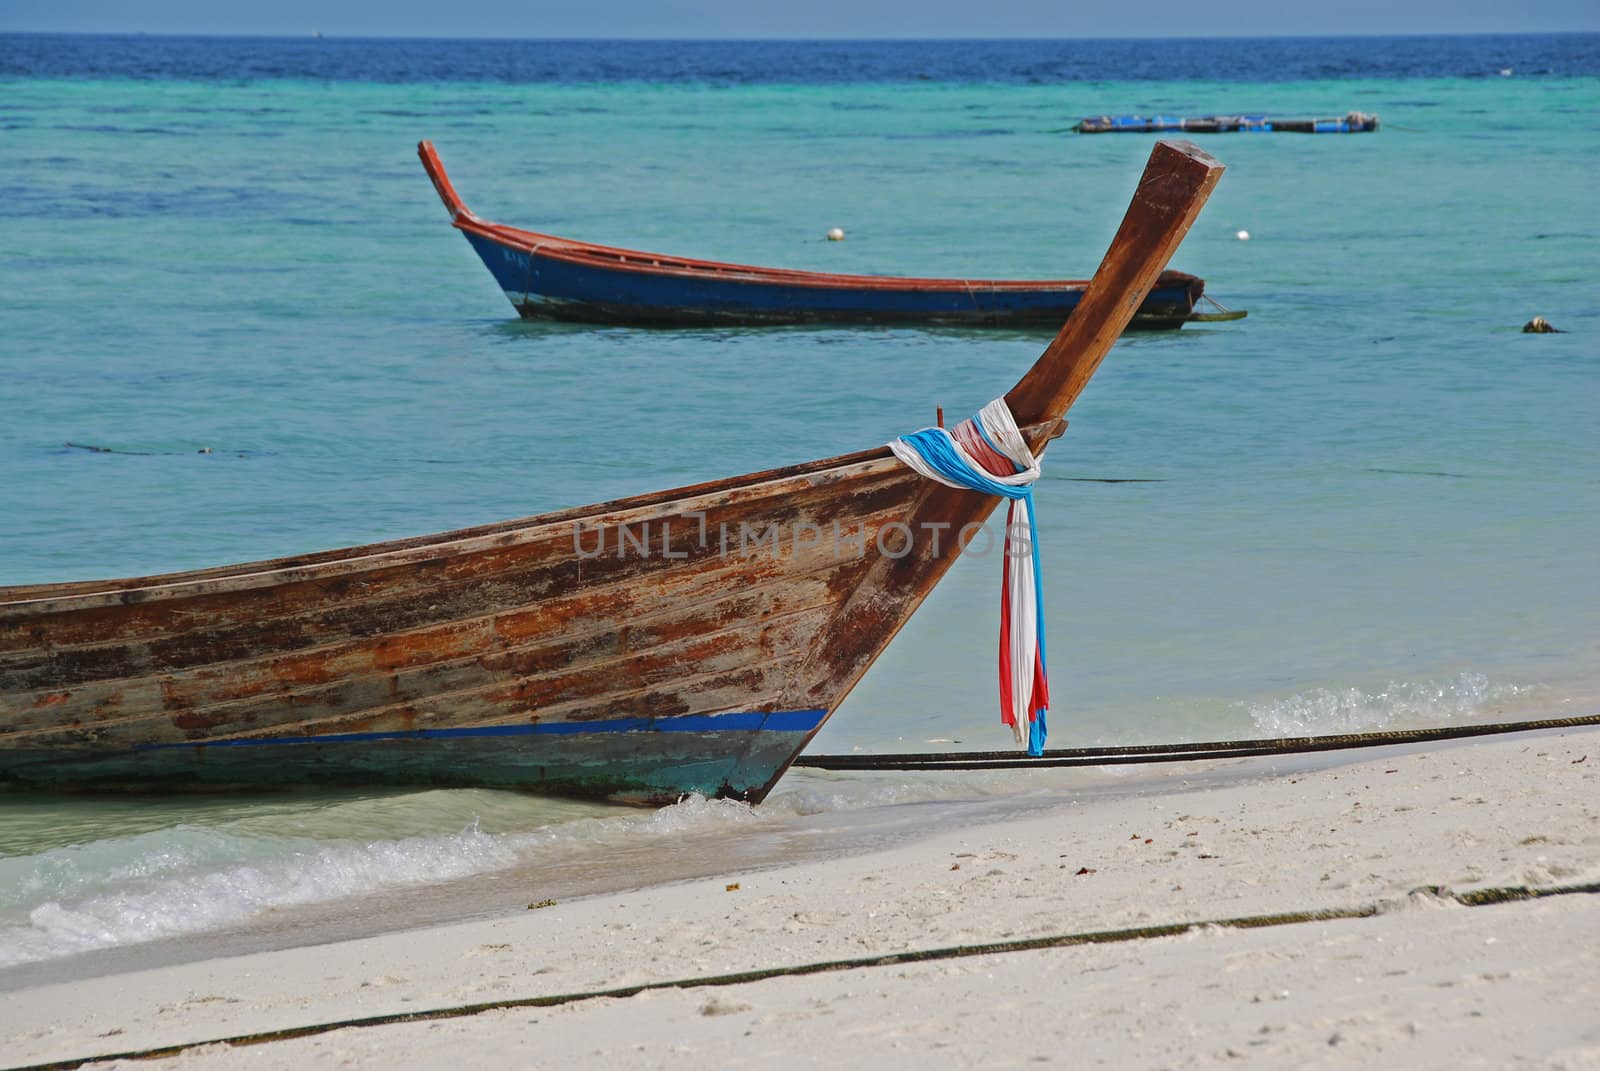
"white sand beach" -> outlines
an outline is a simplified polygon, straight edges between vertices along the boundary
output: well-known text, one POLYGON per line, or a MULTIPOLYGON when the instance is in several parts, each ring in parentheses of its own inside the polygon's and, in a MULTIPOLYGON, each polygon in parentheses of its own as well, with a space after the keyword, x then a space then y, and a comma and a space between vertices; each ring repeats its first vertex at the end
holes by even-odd
POLYGON ((1600 881, 1600 731, 1569 730, 1487 739, 1449 747, 1368 752, 1316 768, 1286 771, 1254 759, 1236 764, 1251 777, 1224 784, 1191 780, 1196 766, 1161 771, 1155 790, 913 840, 889 850, 562 902, 504 917, 42 985, 5 994, 0 1046, 7 1067, 139 1051, 363 1018, 707 978, 740 972, 1048 936, 1195 923, 1172 936, 902 962, 534 1006, 513 1006, 446 1018, 332 1030, 245 1045, 191 1048, 136 1067, 530 1066, 792 1065, 1005 1067, 1046 1063, 1115 1067, 1600 1067, 1600 896, 1583 892, 1468 908, 1449 895, 1500 887, 1568 888, 1600 881), (1205 922, 1292 913, 1370 910, 1372 915, 1244 929, 1205 922))

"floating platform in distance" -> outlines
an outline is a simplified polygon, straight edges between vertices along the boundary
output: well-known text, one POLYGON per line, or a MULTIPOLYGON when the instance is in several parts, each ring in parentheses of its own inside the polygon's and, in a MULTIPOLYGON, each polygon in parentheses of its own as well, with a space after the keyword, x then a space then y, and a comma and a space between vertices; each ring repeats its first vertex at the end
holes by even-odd
POLYGON ((1352 133, 1375 132, 1379 126, 1378 116, 1359 112, 1351 112, 1342 117, 1302 119, 1282 119, 1259 115, 1240 115, 1188 118, 1169 116, 1102 116, 1084 118, 1072 128, 1079 133, 1140 133, 1181 131, 1191 133, 1274 132, 1309 133, 1352 133))

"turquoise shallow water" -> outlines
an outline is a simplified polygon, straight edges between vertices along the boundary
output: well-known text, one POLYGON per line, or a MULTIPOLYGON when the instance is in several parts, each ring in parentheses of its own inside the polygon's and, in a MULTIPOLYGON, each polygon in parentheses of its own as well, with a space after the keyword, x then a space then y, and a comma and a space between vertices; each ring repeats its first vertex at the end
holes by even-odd
MULTIPOLYGON (((834 270, 1002 276, 1087 276, 1116 226, 1152 138, 1064 134, 1082 113, 1379 112, 1386 127, 1373 137, 1228 136, 1204 142, 1230 169, 1173 265, 1203 275, 1218 300, 1251 310, 1246 322, 1125 339, 1110 356, 1047 460, 1040 501, 1053 689, 1052 745, 1140 742, 1592 711, 1600 669, 1600 346, 1600 226, 1592 209, 1600 151, 1600 78, 1512 77, 1275 82, 1106 80, 1051 84, 368 83, 321 80, 14 79, 0 84, 6 163, 0 178, 0 584, 155 572, 294 553, 489 521, 862 448, 1000 395, 1043 347, 1042 335, 909 329, 644 331, 522 324, 444 216, 413 154, 418 138, 433 138, 467 202, 488 218, 609 243, 738 261, 834 270), (1518 327, 1538 313, 1569 333, 1526 337, 1518 327)), ((519 797, 364 801, 335 796, 190 810, 30 802, 0 811, 0 847, 19 897, 0 903, 0 942, 25 960, 139 937, 164 886, 271 859, 284 875, 204 919, 218 927, 299 895, 293 853, 336 847, 330 878, 304 879, 325 898, 499 867, 528 845, 494 840, 568 823, 575 813, 519 797), (68 882, 59 853, 87 853, 68 882)), ((815 750, 1007 745, 993 709, 998 563, 962 562, 818 738, 815 750)))

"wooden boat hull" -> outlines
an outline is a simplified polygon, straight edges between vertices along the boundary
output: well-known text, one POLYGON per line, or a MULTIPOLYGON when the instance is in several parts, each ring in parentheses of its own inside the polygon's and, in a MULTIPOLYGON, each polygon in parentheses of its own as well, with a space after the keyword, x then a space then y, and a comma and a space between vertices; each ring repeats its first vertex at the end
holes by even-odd
MULTIPOLYGON (((523 319, 643 326, 733 326, 823 324, 918 324, 979 327, 996 326, 1059 328, 1082 298, 1086 282, 1065 281, 1018 287, 989 282, 930 281, 918 286, 866 288, 846 285, 818 285, 634 272, 564 260, 500 236, 466 232, 467 239, 523 319)), ((1203 280, 1185 273, 1165 272, 1129 325, 1144 330, 1177 329, 1187 322, 1204 287, 1203 280)))
MULTIPOLYGON (((881 449, 498 524, 284 559, 130 579, 0 587, 0 789, 47 790, 256 788, 290 784, 472 785, 521 788, 659 804, 692 792, 759 802, 966 547, 979 539, 997 498, 930 482, 881 449)), ((1065 426, 1061 418, 1112 345, 1207 197, 1222 167, 1195 147, 1161 144, 1153 154, 1126 218, 1081 307, 1005 400, 1035 454, 1065 426)))
MULTIPOLYGON (((420 540, 136 581, 0 589, 0 785, 11 788, 160 788, 372 783, 498 786, 656 802, 689 793, 758 799, 853 683, 853 658, 877 654, 873 636, 846 630, 847 608, 876 563, 882 528, 915 516, 935 489, 880 450, 862 455, 420 540)), ((879 598, 880 607, 908 613, 937 574, 879 598)))
MULTIPOLYGON (((471 213, 456 195, 432 146, 424 142, 418 151, 453 219, 522 318, 639 326, 715 326, 825 324, 909 324, 1059 328, 1082 300, 1088 280, 1010 281, 911 278, 807 272, 711 262, 597 245, 488 222, 471 213)), ((1128 325, 1135 329, 1176 329, 1188 321, 1204 291, 1204 280, 1186 273, 1164 270, 1128 325)))

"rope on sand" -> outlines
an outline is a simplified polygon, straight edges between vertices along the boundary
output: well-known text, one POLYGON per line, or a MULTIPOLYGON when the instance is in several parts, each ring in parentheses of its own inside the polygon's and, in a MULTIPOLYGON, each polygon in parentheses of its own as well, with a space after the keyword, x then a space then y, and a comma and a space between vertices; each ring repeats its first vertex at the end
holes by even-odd
MULTIPOLYGON (((1384 913, 1382 904, 1165 924, 1128 929, 1045 936, 990 943, 907 951, 884 955, 775 967, 711 976, 646 983, 631 986, 554 995, 510 999, 327 1022, 263 1032, 16 1067, 8 1071, 71 1071, 93 1061, 160 1059, 209 1045, 246 1046, 308 1037, 340 1030, 469 1017, 489 1011, 555 1006, 602 998, 628 998, 644 992, 738 985, 771 979, 922 962, 1079 946, 1120 943, 1180 935, 1196 928, 1260 929, 1314 922, 1368 918, 1384 913)), ((1562 886, 1510 886, 1455 893, 1443 886, 1422 886, 1413 892, 1469 908, 1576 894, 1600 894, 1600 882, 1562 886)))
POLYGON ((1600 725, 1600 713, 1573 717, 1418 729, 1281 738, 1088 748, 1047 749, 1038 757, 1024 757, 1009 751, 978 751, 860 755, 801 755, 793 766, 830 770, 966 770, 1116 765, 1211 760, 1269 755, 1321 752, 1543 730, 1600 725))

